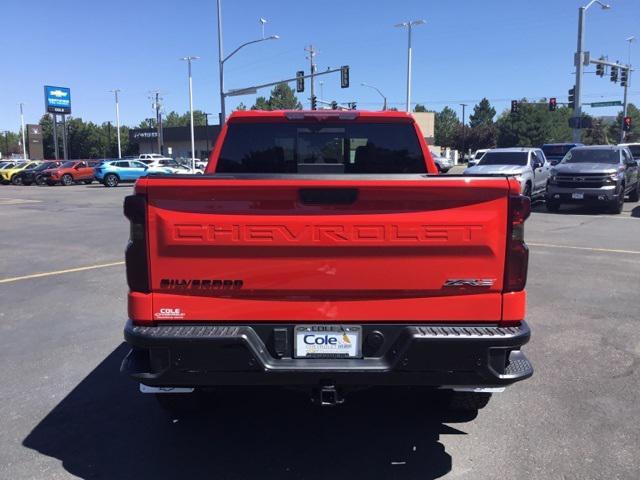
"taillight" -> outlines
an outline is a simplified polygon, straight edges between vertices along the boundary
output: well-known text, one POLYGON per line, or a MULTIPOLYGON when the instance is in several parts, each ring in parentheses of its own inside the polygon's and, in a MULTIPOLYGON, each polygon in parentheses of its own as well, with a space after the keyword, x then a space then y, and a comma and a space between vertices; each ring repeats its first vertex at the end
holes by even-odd
POLYGON ((530 214, 531 208, 530 198, 521 195, 509 197, 508 233, 504 285, 504 292, 515 292, 523 290, 526 284, 528 265, 529 251, 524 239, 524 223, 530 214))
POLYGON ((149 283, 148 260, 146 234, 146 216, 147 204, 146 197, 142 195, 131 195, 124 198, 124 215, 130 220, 130 237, 125 252, 127 282, 131 291, 146 293, 150 292, 149 283))

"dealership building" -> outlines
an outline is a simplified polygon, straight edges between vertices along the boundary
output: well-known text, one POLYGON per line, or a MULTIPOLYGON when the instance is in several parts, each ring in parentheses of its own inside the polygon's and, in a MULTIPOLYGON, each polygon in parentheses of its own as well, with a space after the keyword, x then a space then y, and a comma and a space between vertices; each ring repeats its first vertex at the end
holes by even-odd
MULTIPOLYGON (((176 158, 192 158, 191 151, 191 143, 190 128, 186 126, 184 127, 166 127, 162 129, 163 138, 161 143, 158 140, 158 129, 131 129, 129 132, 129 143, 138 145, 139 154, 152 153, 161 153, 169 157, 176 158)), ((220 125, 210 125, 208 126, 198 126, 194 127, 195 146, 195 158, 206 159, 211 151, 220 131, 220 125)))

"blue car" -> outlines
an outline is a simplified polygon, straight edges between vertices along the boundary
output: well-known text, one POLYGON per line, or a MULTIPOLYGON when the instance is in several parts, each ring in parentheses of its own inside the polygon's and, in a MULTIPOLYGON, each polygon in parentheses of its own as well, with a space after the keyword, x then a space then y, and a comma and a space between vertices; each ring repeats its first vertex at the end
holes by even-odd
MULTIPOLYGON (((137 179, 150 173, 147 165, 139 161, 133 160, 105 160, 95 167, 95 178, 107 187, 114 187, 123 182, 135 182, 137 179)), ((169 173, 167 172, 160 172, 155 168, 152 173, 169 173)))

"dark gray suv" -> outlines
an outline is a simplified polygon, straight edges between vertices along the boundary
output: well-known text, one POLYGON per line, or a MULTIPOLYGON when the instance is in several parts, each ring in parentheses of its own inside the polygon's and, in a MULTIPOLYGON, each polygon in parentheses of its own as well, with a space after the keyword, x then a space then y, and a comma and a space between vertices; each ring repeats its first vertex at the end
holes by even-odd
POLYGON ((548 210, 553 212, 558 211, 562 203, 586 203, 606 206, 613 213, 620 213, 623 207, 625 195, 629 195, 630 201, 638 201, 640 196, 640 189, 639 166, 627 147, 619 146, 582 146, 571 149, 557 165, 551 170, 546 198, 546 205, 548 210))

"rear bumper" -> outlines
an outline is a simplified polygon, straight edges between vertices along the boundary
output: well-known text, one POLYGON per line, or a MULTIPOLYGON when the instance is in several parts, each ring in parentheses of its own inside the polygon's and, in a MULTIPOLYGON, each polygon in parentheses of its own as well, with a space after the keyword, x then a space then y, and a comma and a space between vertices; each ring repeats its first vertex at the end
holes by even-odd
POLYGON ((122 363, 121 370, 139 382, 151 386, 172 386, 259 385, 314 386, 325 384, 349 386, 392 385, 453 386, 505 386, 530 377, 534 369, 520 349, 530 339, 530 331, 526 322, 516 327, 483 326, 479 324, 453 325, 362 324, 363 338, 363 359, 292 359, 293 324, 191 325, 135 326, 129 321, 124 329, 125 339, 133 348, 122 363))

